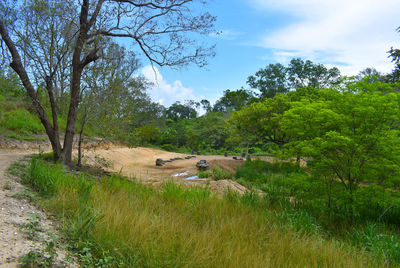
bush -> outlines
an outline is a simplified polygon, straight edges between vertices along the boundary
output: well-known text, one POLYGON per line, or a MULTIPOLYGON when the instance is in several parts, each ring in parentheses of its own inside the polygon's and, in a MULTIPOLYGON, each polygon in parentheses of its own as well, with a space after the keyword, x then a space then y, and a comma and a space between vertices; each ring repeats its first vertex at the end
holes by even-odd
POLYGON ((167 151, 172 151, 172 152, 177 150, 177 147, 171 144, 164 144, 160 146, 162 147, 161 148, 167 151))

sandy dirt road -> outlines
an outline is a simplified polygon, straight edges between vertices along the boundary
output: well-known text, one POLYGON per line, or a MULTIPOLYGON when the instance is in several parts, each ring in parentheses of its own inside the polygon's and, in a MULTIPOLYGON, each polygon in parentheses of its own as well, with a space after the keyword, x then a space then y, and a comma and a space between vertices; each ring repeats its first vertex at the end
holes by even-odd
MULTIPOLYGON (((49 240, 50 234, 58 234, 54 227, 55 225, 44 212, 35 207, 27 200, 22 198, 16 198, 23 193, 26 193, 26 189, 19 183, 17 178, 11 175, 8 175, 6 171, 10 164, 32 153, 32 150, 0 150, 0 267, 17 267, 20 262, 17 258, 27 253, 33 249, 43 249, 43 245, 40 239, 34 240, 29 239, 26 230, 26 226, 34 214, 41 218, 40 225, 42 230, 38 236, 42 236, 49 240)), ((56 265, 57 267, 76 266, 73 264, 67 264, 62 261, 65 257, 65 251, 59 250, 56 265)))

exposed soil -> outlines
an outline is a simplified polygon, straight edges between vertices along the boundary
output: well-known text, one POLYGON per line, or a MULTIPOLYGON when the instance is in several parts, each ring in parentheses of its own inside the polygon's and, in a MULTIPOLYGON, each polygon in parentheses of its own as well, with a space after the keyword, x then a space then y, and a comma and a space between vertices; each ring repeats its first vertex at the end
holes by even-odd
MULTIPOLYGON (((9 165, 32 152, 29 151, 13 150, 13 151, 0 150, 0 267, 15 267, 22 262, 17 258, 33 250, 39 252, 44 250, 43 238, 47 241, 53 239, 51 236, 58 234, 54 222, 42 211, 31 204, 26 198, 29 194, 29 190, 25 189, 19 182, 19 178, 8 174, 6 171, 9 165), (29 230, 34 220, 38 220, 37 230, 33 230, 34 238, 30 237, 29 230)), ((58 249, 55 266, 59 267, 74 266, 73 264, 68 264, 64 261, 66 254, 64 250, 58 249)))
MULTIPOLYGON (((143 147, 129 148, 116 145, 107 145, 106 148, 100 146, 86 151, 83 158, 86 164, 102 167, 108 171, 118 173, 146 184, 159 185, 168 181, 172 181, 186 185, 206 185, 208 180, 204 179, 184 180, 186 178, 194 175, 198 173, 198 169, 196 167, 196 163, 200 160, 206 160, 209 164, 211 168, 215 166, 231 172, 235 171, 236 167, 243 164, 244 160, 235 160, 231 157, 204 155, 198 155, 194 158, 188 159, 177 160, 167 163, 163 166, 156 166, 155 164, 157 157, 166 160, 173 158, 185 158, 185 154, 176 153, 163 151, 158 149, 143 147)), ((247 189, 233 180, 221 180, 217 181, 209 180, 208 184, 211 191, 219 193, 222 193, 229 189, 243 194, 247 189)))

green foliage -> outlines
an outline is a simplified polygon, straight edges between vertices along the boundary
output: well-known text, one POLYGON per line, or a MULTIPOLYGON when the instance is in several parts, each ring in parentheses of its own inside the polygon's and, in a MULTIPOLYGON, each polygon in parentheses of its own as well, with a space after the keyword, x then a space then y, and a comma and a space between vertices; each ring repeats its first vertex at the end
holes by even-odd
POLYGON ((177 101, 169 107, 166 111, 166 117, 174 121, 178 121, 180 119, 189 119, 196 118, 197 114, 196 110, 192 107, 194 103, 190 102, 188 103, 182 104, 178 101, 177 101))
POLYGON ((222 180, 233 179, 234 175, 233 173, 226 171, 223 170, 223 169, 215 167, 215 168, 212 169, 212 178, 217 181, 220 180, 222 180))
POLYGON ((0 123, 0 127, 1 126, 25 135, 43 133, 44 129, 37 117, 31 114, 25 109, 17 109, 3 114, 3 118, 0 123))
MULTIPOLYGON (((305 232, 318 234, 326 230, 334 236, 340 237, 358 247, 365 248, 375 256, 384 258, 389 264, 399 263, 399 256, 398 252, 400 238, 397 232, 390 232, 390 224, 397 225, 400 219, 400 197, 398 193, 375 184, 367 185, 358 188, 354 193, 352 204, 347 190, 337 181, 313 177, 304 172, 299 166, 288 163, 270 163, 259 160, 248 161, 237 169, 237 181, 247 186, 260 189, 265 193, 264 200, 272 207, 276 208, 275 215, 277 220, 294 229, 300 233, 305 232), (351 231, 347 233, 348 223, 351 218, 360 225, 351 227, 351 231), (344 231, 345 235, 340 235, 344 231)), ((246 194, 243 198, 244 203, 252 205, 257 204, 255 200, 261 198, 246 194)))
POLYGON ((175 121, 171 120, 167 120, 167 128, 161 133, 160 140, 161 147, 167 150, 176 151, 180 147, 187 147, 189 152, 193 150, 211 151, 223 148, 226 144, 226 140, 229 135, 229 131, 227 128, 226 121, 222 113, 217 113, 211 112, 201 117, 188 120, 187 119, 175 121))
POLYGON ((158 141, 161 134, 161 132, 159 128, 152 124, 148 125, 146 125, 139 127, 135 129, 135 134, 133 135, 136 135, 139 142, 139 144, 144 144, 153 143, 153 144, 157 142, 158 141))
POLYGON ((364 247, 369 251, 375 256, 384 258, 387 265, 396 264, 400 263, 400 236, 391 234, 385 232, 385 227, 379 224, 373 223, 367 223, 365 227, 361 230, 354 227, 348 234, 350 243, 364 247))
POLYGON ((4 69, 0 67, 0 98, 0 103, 4 101, 1 98, 5 98, 13 100, 17 100, 25 97, 25 93, 22 87, 17 75, 11 69, 7 70, 4 69))
POLYGON ((71 185, 71 178, 74 175, 66 175, 61 165, 56 166, 56 168, 51 168, 47 165, 41 160, 33 156, 31 164, 29 169, 28 176, 24 177, 24 182, 29 184, 37 191, 41 194, 45 196, 51 196, 55 194, 57 188, 62 187, 76 187, 82 193, 88 192, 93 185, 92 181, 88 180, 82 175, 72 181, 73 185, 71 185))
POLYGON ((28 218, 28 223, 24 224, 24 228, 29 240, 36 240, 38 237, 38 232, 44 231, 43 230, 41 224, 41 215, 36 213, 30 213, 28 214, 29 220, 28 218))
POLYGON ((198 177, 201 178, 210 178, 208 177, 212 176, 212 172, 208 170, 209 171, 201 171, 198 173, 197 174, 198 177))
POLYGON ((287 95, 278 94, 273 98, 269 98, 261 102, 257 102, 243 108, 239 111, 234 112, 228 122, 233 125, 235 129, 242 138, 247 141, 253 141, 272 142, 281 145, 285 144, 287 141, 286 133, 282 129, 282 116, 290 107, 290 100, 287 95))
POLYGON ((193 204, 198 204, 199 202, 203 202, 209 199, 211 194, 211 193, 208 189, 201 187, 195 187, 188 189, 183 188, 181 185, 173 184, 175 183, 167 182, 163 190, 163 197, 169 200, 183 200, 193 204))
POLYGON ((299 58, 295 58, 290 61, 288 66, 286 67, 279 63, 275 64, 269 64, 267 67, 256 72, 255 76, 249 76, 247 82, 251 87, 260 91, 260 96, 262 99, 271 98, 280 93, 287 93, 291 90, 295 90, 304 87, 309 87, 320 88, 329 87, 340 82, 340 72, 336 67, 329 69, 321 64, 315 64, 308 60, 304 61, 299 58))
POLYGON ((310 233, 317 234, 321 234, 322 230, 321 226, 313 215, 304 210, 295 210, 290 208, 275 213, 277 219, 282 222, 282 225, 296 230, 299 234, 310 233))
POLYGON ((254 95, 251 91, 241 88, 241 89, 234 91, 229 90, 229 89, 224 91, 222 96, 215 104, 212 109, 215 112, 222 112, 235 111, 239 110, 243 107, 257 100, 254 96, 254 95))
POLYGON ((362 88, 368 87, 368 91, 353 91, 360 87, 358 83, 346 86, 342 91, 332 90, 324 90, 324 100, 312 102, 304 100, 293 104, 293 108, 286 112, 282 121, 285 132, 293 139, 287 146, 292 155, 300 155, 309 158, 308 165, 315 175, 328 178, 338 178, 348 192, 348 199, 351 207, 354 202, 354 193, 361 182, 381 182, 398 173, 400 160, 399 156, 400 148, 399 132, 397 128, 400 115, 398 111, 399 100, 399 94, 391 92, 383 93, 376 90, 380 88, 380 82, 367 84, 361 84, 362 88))

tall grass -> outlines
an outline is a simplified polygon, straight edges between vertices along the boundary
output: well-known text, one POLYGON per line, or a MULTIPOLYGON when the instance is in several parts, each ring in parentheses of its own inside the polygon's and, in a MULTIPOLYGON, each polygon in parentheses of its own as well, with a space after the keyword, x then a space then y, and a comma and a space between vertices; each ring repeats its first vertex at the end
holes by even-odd
POLYGON ((324 233, 358 247, 367 249, 371 255, 384 259, 389 264, 400 264, 400 236, 398 230, 398 225, 400 217, 400 198, 397 191, 390 188, 386 189, 382 186, 373 184, 358 187, 354 194, 356 202, 350 203, 348 193, 340 182, 312 176, 308 174, 298 166, 288 163, 269 163, 258 160, 247 162, 237 170, 236 181, 249 187, 257 188, 263 191, 270 208, 275 208, 276 219, 299 232, 324 233))
POLYGON ((44 128, 38 118, 30 113, 24 109, 18 109, 8 112, 4 113, 0 122, 0 126, 1 126, 10 130, 16 131, 22 134, 28 135, 31 134, 36 134, 44 132, 44 128))
POLYGON ((241 197, 232 193, 221 199, 210 193, 207 189, 195 187, 187 188, 168 182, 160 190, 114 176, 95 180, 88 177, 66 174, 61 166, 53 165, 33 158, 26 181, 42 194, 45 206, 61 218, 74 250, 79 253, 80 259, 86 266, 141 267, 373 267, 384 266, 378 259, 372 260, 362 250, 356 251, 346 246, 338 246, 337 242, 323 239, 307 232, 300 233, 290 228, 281 228, 284 223, 262 206, 262 197, 249 193, 241 197))

